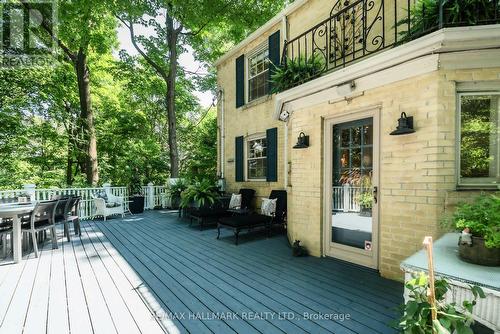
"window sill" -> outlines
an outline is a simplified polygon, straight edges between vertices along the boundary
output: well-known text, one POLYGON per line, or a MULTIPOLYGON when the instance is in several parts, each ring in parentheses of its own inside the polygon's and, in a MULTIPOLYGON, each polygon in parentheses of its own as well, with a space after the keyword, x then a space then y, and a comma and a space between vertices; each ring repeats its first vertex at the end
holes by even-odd
POLYGON ((268 101, 272 99, 272 95, 265 95, 265 96, 258 98, 252 101, 247 103, 241 107, 241 110, 245 110, 253 107, 257 105, 268 101))
POLYGON ((496 185, 469 185, 457 185, 456 187, 456 191, 464 192, 469 191, 488 191, 495 192, 500 191, 500 187, 496 185))
POLYGON ((267 179, 246 179, 245 182, 268 182, 267 179))

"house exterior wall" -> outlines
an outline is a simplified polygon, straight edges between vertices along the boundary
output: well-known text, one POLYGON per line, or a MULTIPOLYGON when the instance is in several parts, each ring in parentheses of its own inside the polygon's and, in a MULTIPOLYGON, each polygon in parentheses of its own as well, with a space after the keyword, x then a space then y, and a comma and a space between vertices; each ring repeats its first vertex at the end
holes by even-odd
MULTIPOLYGON (((218 122, 222 125, 222 110, 224 110, 224 140, 219 136, 219 157, 221 157, 221 145, 224 145, 224 158, 218 160, 218 167, 221 172, 222 164, 228 192, 236 192, 241 188, 251 188, 256 190, 258 198, 267 197, 272 189, 286 189, 288 194, 288 236, 290 240, 300 239, 314 257, 323 255, 324 221, 324 192, 323 127, 325 119, 363 109, 375 107, 380 109, 379 232, 379 253, 378 260, 380 273, 387 278, 402 279, 403 275, 399 267, 401 261, 421 248, 423 237, 427 235, 439 237, 441 233, 440 222, 443 214, 450 211, 457 202, 471 199, 478 195, 479 191, 456 191, 456 184, 456 94, 456 82, 500 80, 500 68, 481 68, 481 63, 466 69, 441 69, 373 89, 365 90, 362 95, 334 103, 326 102, 294 111, 288 123, 288 131, 286 135, 284 123, 275 119, 276 97, 272 95, 247 104, 240 108, 235 108, 235 60, 239 55, 248 53, 267 40, 269 35, 281 28, 283 42, 284 37, 282 24, 277 23, 260 37, 250 42, 232 56, 217 65, 218 83, 224 92, 224 98, 218 109, 218 122), (235 137, 262 134, 271 127, 278 127, 278 182, 235 182, 235 137), (404 136, 390 136, 402 111, 414 118, 416 133, 404 136), (310 148, 302 150, 292 149, 301 131, 310 136, 310 148), (285 161, 288 166, 288 181, 285 185, 285 161), (286 162, 285 158, 285 134, 288 141, 286 162)), ((289 34, 292 38, 328 16, 331 9, 320 0, 311 0, 288 16, 289 34)), ((259 198, 255 207, 261 207, 259 198)))

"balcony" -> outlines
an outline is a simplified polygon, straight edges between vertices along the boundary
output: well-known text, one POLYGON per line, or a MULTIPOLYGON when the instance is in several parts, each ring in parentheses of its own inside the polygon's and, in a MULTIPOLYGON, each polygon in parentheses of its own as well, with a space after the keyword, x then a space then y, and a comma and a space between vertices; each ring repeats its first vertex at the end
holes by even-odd
POLYGON ((359 61, 365 58, 416 39, 445 27, 472 26, 500 23, 500 1, 474 1, 464 2, 440 0, 429 1, 379 0, 338 0, 331 10, 328 18, 292 39, 285 41, 282 55, 281 70, 286 72, 288 68, 301 74, 295 76, 291 73, 285 74, 284 78, 294 78, 279 86, 278 90, 283 91, 359 61))

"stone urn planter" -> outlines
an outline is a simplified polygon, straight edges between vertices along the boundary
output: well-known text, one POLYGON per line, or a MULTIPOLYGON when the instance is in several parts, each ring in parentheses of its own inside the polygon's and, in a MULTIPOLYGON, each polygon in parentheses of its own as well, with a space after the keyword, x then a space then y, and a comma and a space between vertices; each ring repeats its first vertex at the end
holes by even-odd
POLYGON ((500 266, 500 248, 488 248, 485 246, 484 239, 481 237, 471 236, 472 242, 471 244, 464 243, 459 240, 459 255, 461 259, 467 262, 480 265, 489 266, 500 266))

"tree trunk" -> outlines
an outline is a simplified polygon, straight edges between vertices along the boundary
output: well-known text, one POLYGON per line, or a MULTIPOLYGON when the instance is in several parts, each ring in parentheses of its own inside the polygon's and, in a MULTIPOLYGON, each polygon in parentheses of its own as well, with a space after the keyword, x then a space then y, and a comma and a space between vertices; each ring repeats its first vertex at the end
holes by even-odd
POLYGON ((175 95, 176 85, 175 81, 177 73, 178 59, 177 47, 179 32, 174 26, 173 18, 167 13, 166 24, 167 22, 167 34, 169 53, 169 71, 167 79, 167 94, 166 99, 168 122, 168 136, 170 164, 170 176, 176 179, 179 175, 179 157, 177 141, 177 127, 175 105, 175 95))
POLYGON ((85 52, 81 48, 77 54, 75 66, 77 77, 79 92, 79 96, 81 111, 81 116, 85 144, 86 148, 86 174, 88 185, 96 186, 99 180, 98 167, 96 134, 94 124, 94 117, 91 103, 90 86, 90 75, 85 52))

